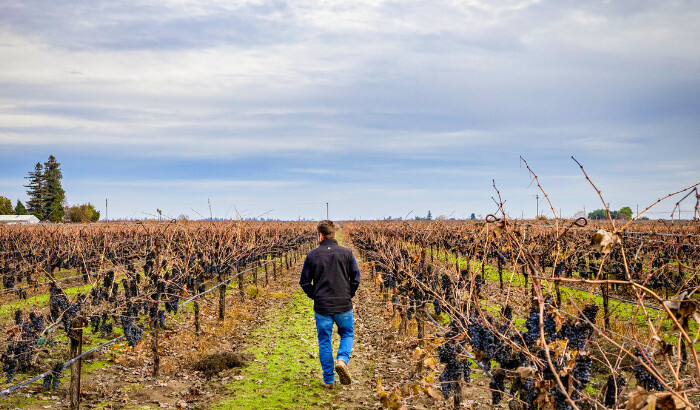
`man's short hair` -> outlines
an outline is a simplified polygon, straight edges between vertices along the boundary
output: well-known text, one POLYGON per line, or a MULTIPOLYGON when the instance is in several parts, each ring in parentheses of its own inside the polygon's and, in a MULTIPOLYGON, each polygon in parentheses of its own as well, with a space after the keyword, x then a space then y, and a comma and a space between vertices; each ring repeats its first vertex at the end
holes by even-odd
POLYGON ((333 222, 334 221, 328 220, 322 220, 317 226, 317 231, 326 239, 334 239, 336 231, 338 230, 338 225, 333 222))

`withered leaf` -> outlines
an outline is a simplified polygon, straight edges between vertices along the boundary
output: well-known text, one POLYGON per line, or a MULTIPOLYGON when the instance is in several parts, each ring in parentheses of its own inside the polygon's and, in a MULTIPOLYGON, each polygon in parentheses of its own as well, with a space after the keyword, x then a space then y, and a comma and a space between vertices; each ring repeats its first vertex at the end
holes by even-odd
POLYGON ((619 233, 615 233, 600 229, 592 236, 590 245, 597 251, 606 254, 610 253, 613 246, 621 243, 621 237, 619 233))

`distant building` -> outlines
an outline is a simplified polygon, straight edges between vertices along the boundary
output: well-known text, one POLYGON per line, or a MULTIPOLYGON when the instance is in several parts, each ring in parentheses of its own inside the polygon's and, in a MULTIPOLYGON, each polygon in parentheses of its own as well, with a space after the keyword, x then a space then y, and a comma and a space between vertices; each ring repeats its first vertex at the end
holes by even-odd
POLYGON ((13 224, 11 225, 20 224, 34 224, 39 223, 39 219, 33 215, 0 215, 0 224, 13 224))

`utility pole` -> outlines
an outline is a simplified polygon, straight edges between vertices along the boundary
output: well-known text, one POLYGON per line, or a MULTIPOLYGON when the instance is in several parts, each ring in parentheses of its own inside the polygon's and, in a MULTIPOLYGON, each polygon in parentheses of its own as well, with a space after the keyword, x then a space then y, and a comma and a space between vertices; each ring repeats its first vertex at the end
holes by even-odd
POLYGON ((110 220, 108 218, 108 200, 106 197, 105 202, 106 210, 105 215, 105 219, 106 221, 110 220))
POLYGON ((536 196, 536 200, 537 202, 536 207, 537 205, 536 212, 536 219, 539 215, 539 196, 538 194, 534 195, 536 196))
POLYGON ((636 207, 637 213, 636 213, 638 217, 639 215, 639 206, 637 203, 636 207))
POLYGON ((330 203, 326 202, 327 214, 327 220, 329 220, 329 204, 330 203))

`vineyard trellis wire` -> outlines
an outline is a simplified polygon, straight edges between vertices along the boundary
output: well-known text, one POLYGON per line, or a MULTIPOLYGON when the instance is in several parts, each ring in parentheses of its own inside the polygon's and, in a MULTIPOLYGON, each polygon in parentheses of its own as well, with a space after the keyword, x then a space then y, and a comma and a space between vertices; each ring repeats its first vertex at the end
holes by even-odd
MULTIPOLYGON (((44 317, 36 307, 29 311, 31 322, 24 321, 20 310, 15 311, 15 333, 4 344, 6 348, 2 356, 3 369, 8 375, 8 383, 12 379, 19 365, 26 366, 33 356, 35 342, 41 340, 51 329, 63 323, 68 339, 75 340, 71 334, 76 328, 72 318, 82 317, 89 319, 94 331, 107 325, 109 334, 113 326, 108 320, 121 320, 125 333, 91 349, 104 347, 126 338, 132 346, 140 339, 146 323, 150 322, 155 375, 158 361, 158 329, 164 326, 165 312, 176 313, 179 307, 195 301, 195 327, 199 327, 197 299, 219 288, 219 319, 223 319, 225 308, 224 296, 229 283, 237 277, 242 299, 244 275, 251 273, 257 287, 259 270, 264 269, 266 284, 268 280, 268 265, 273 264, 272 272, 277 279, 278 259, 290 267, 290 256, 297 260, 299 251, 308 246, 315 236, 311 224, 269 224, 252 226, 237 224, 197 224, 173 228, 169 225, 150 230, 142 226, 118 227, 116 231, 131 236, 131 240, 122 240, 130 255, 116 255, 125 249, 104 245, 99 253, 89 248, 90 254, 62 253, 60 249, 45 247, 38 256, 34 250, 37 243, 46 242, 46 230, 18 229, 0 230, 0 240, 11 240, 15 250, 19 247, 17 235, 28 235, 24 242, 29 250, 2 254, 4 263, 3 280, 16 275, 21 281, 24 269, 36 273, 43 272, 50 280, 50 322, 44 327, 44 317), (78 295, 72 300, 56 284, 68 280, 87 276, 94 278, 87 287, 87 293, 78 295), (74 277, 55 279, 51 273, 57 266, 76 265, 92 269, 103 264, 107 258, 112 265, 74 277), (148 315, 143 325, 136 326, 134 321, 139 315, 139 309, 148 315), (134 266, 145 261, 142 278, 134 266), (118 288, 116 271, 124 271, 121 284, 118 288), (193 296, 183 302, 178 299, 187 292, 193 296), (217 284, 207 290, 206 285, 215 279, 217 284), (10 257, 14 257, 12 267, 7 262, 10 257), (168 228, 176 232, 166 236, 168 228), (110 248, 117 249, 110 254, 110 248)), ((67 233, 59 241, 85 235, 89 241, 101 235, 106 242, 110 227, 80 227, 76 234, 75 228, 66 228, 67 233)), ((2 391, 3 396, 43 377, 58 377, 58 364, 51 370, 2 391)), ((61 364, 61 370, 85 354, 73 354, 71 349, 71 359, 61 364)), ((22 296, 13 306, 22 308, 22 296)), ((21 294, 21 289, 15 288, 10 291, 21 294)), ((72 250, 81 246, 76 242, 72 250)))
MULTIPOLYGON (((568 409, 584 404, 611 408, 627 401, 627 408, 695 408, 700 395, 700 370, 697 357, 699 308, 697 264, 700 259, 697 224, 673 225, 674 233, 653 237, 659 227, 644 225, 653 232, 625 231, 629 224, 613 229, 566 226, 557 217, 554 227, 508 220, 498 189, 498 216, 484 222, 435 221, 425 222, 402 221, 348 223, 348 234, 371 266, 394 316, 399 316, 398 331, 406 335, 407 322, 415 319, 419 348, 434 339, 437 347, 433 352, 444 366, 439 378, 445 400, 453 395, 456 407, 461 400, 461 379, 468 383, 470 371, 467 360, 475 357, 482 360, 480 368, 496 370, 484 372, 491 380, 489 385, 494 405, 509 393, 511 406, 568 409), (623 330, 612 329, 608 300, 618 300, 629 309, 629 322, 623 330), (528 285, 533 299, 530 309, 509 304, 517 296, 526 298, 528 285), (425 321, 442 330, 444 338, 425 337, 425 321), (498 268, 498 279, 488 278, 484 269, 490 259, 498 268), (596 294, 603 296, 603 323, 598 323, 596 294), (434 257, 444 250, 445 266, 438 267, 426 259, 434 257), (508 260, 511 270, 505 291, 502 270, 508 260), (443 312, 447 312, 447 327, 434 320, 443 312), (432 305, 434 316, 421 317, 420 313, 432 305), (560 287, 578 293, 562 298, 560 287), (502 308, 493 310, 494 303, 484 304, 485 299, 495 300, 502 308), (486 287, 497 291, 487 296, 479 296, 486 287), (567 285, 571 282, 581 282, 587 289, 567 285), (631 260, 625 256, 625 247, 632 248, 631 260), (595 389, 590 391, 593 373, 597 379, 595 389), (651 288, 667 291, 665 299, 651 288), (493 317, 484 309, 489 307, 499 315, 493 317), (658 241, 654 238, 673 238, 677 241, 658 241), (674 366, 672 356, 681 356, 674 366), (512 383, 507 390, 505 379, 512 383), (582 279, 570 277, 573 272, 582 279), (647 309, 658 312, 651 316, 647 309)), ((393 403, 382 389, 383 405, 396 406, 398 388, 394 389, 393 403)), ((665 197, 685 192, 696 185, 665 197)))
MULTIPOLYGON (((247 269, 232 276, 222 282, 218 283, 207 290, 199 293, 180 303, 180 307, 184 306, 192 302, 196 299, 209 293, 214 290, 218 289, 221 285, 225 285, 241 275, 254 270, 257 270, 264 266, 275 262, 272 260, 266 262, 262 265, 247 269)), ((88 350, 64 363, 60 370, 64 370, 73 363, 82 358, 111 345, 125 338, 125 336, 121 335, 88 350)), ((0 391, 0 397, 12 393, 12 392, 42 379, 52 373, 56 373, 56 371, 52 369, 21 383, 18 384, 0 391)))

